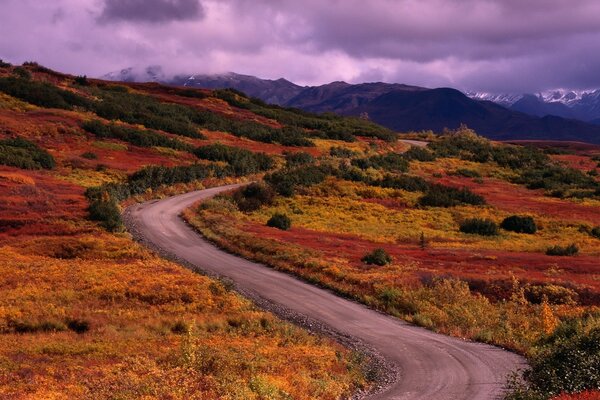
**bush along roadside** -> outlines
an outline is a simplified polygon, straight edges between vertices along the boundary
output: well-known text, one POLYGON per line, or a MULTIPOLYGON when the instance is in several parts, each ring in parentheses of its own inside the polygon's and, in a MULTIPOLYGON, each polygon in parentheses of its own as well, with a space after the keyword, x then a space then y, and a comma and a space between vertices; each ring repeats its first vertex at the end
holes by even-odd
POLYGON ((88 211, 92 220, 97 221, 106 229, 113 232, 123 230, 123 225, 118 203, 132 196, 142 194, 148 190, 180 183, 188 183, 209 178, 223 178, 235 175, 230 166, 221 166, 214 164, 203 165, 196 164, 189 166, 165 167, 160 166, 146 167, 130 175, 125 183, 111 183, 87 189, 85 194, 90 204, 88 211))

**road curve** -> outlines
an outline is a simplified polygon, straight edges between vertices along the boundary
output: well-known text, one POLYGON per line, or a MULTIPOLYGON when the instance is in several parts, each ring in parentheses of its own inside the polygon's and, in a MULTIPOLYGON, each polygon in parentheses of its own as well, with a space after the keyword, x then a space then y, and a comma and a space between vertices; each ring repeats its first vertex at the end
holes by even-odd
POLYGON ((153 201, 133 206, 127 210, 129 228, 141 234, 146 242, 208 273, 230 278, 244 292, 257 294, 262 298, 319 322, 342 334, 349 335, 375 349, 399 370, 399 378, 386 389, 368 398, 376 399, 471 400, 495 399, 500 397, 506 376, 524 365, 521 357, 493 346, 470 342, 437 334, 371 310, 360 304, 341 298, 330 292, 303 282, 289 275, 222 251, 201 237, 180 218, 181 211, 198 201, 235 187, 231 185, 188 193, 158 201, 153 201))

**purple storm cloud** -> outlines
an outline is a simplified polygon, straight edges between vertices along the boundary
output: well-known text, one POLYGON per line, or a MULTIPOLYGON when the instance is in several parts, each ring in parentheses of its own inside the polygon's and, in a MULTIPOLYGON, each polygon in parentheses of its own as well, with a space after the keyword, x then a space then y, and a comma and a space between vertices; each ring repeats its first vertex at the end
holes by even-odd
POLYGON ((0 58, 16 63, 33 60, 60 71, 95 76, 132 66, 160 65, 167 74, 210 73, 232 71, 268 78, 284 77, 301 84, 320 84, 336 80, 352 82, 373 81, 397 82, 431 87, 449 86, 470 90, 505 92, 535 91, 563 87, 579 89, 600 87, 600 5, 597 0, 382 0, 363 1, 355 0, 86 0, 56 0, 49 2, 34 0, 0 0, 0 58))

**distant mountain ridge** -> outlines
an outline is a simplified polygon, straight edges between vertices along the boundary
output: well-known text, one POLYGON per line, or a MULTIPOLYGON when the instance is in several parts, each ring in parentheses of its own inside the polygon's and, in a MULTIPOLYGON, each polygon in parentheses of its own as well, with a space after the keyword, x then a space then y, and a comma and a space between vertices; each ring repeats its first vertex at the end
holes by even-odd
POLYGON ((380 124, 399 131, 431 130, 439 132, 445 128, 454 129, 465 123, 483 135, 493 139, 541 139, 582 141, 600 144, 600 125, 593 124, 600 122, 600 91, 581 93, 554 92, 543 95, 494 95, 482 93, 464 93, 452 88, 432 89, 402 84, 376 83, 351 84, 344 82, 334 82, 319 86, 299 86, 285 79, 269 80, 231 72, 223 74, 209 75, 205 74, 183 75, 167 78, 160 67, 149 67, 144 70, 126 69, 119 72, 105 75, 104 79, 127 81, 153 81, 180 86, 214 89, 232 88, 270 103, 319 113, 326 112, 367 117, 380 124), (585 119, 591 123, 578 120, 581 114, 598 109, 597 117, 585 119))

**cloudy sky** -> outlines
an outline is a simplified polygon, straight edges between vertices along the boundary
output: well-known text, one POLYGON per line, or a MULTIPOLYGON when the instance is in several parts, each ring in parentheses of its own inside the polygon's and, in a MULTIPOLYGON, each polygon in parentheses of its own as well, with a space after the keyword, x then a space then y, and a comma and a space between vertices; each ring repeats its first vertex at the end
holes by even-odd
POLYGON ((284 77, 300 84, 321 84, 336 80, 352 82, 377 81, 397 82, 432 87, 451 86, 466 90, 482 90, 496 92, 523 92, 565 87, 579 89, 600 87, 600 0, 232 0, 0 0, 0 58, 15 63, 32 60, 61 71, 96 76, 130 66, 160 65, 169 73, 212 73, 232 71, 268 78, 284 77))

